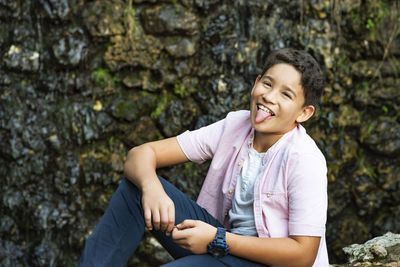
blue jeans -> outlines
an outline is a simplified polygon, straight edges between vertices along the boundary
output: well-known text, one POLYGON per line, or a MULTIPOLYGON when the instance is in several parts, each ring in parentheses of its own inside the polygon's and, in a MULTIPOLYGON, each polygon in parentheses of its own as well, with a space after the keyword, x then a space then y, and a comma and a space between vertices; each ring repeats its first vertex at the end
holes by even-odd
MULTIPOLYGON (((142 205, 142 194, 140 190, 128 180, 124 179, 114 194, 105 213, 92 234, 86 242, 84 250, 78 266, 124 266, 139 245, 143 236, 145 227, 144 216, 142 205)), ((170 267, 175 266, 205 266, 209 263, 209 266, 263 266, 263 265, 231 255, 226 256, 218 259, 207 254, 195 255, 173 242, 171 236, 166 236, 164 232, 152 230, 151 233, 170 254, 175 260, 165 265, 170 267)), ((183 193, 163 178, 159 177, 165 191, 175 204, 175 225, 186 219, 201 220, 216 227, 223 227, 214 217, 183 193)))

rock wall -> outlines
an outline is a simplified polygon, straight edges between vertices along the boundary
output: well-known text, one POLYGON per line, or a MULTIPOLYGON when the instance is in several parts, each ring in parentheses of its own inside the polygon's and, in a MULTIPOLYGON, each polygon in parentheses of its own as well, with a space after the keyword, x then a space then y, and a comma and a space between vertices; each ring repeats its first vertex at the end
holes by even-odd
MULTIPOLYGON (((308 50, 322 64, 327 82, 323 99, 315 117, 305 125, 327 158, 329 173, 329 201, 327 238, 331 262, 344 262, 343 246, 364 241, 388 231, 400 232, 400 161, 400 76, 399 5, 397 1, 358 0, 354 1, 186 0, 31 0, 22 1, 0 0, 0 215, 0 265, 71 266, 77 262, 85 241, 98 221, 123 174, 123 164, 127 151, 133 146, 152 140, 173 136, 187 129, 195 129, 224 117, 228 111, 248 108, 251 87, 269 51, 288 46, 308 50)), ((159 172, 195 199, 207 170, 207 165, 188 164, 161 170, 159 172)), ((129 264, 154 265, 170 260, 146 232, 147 237, 129 264)))

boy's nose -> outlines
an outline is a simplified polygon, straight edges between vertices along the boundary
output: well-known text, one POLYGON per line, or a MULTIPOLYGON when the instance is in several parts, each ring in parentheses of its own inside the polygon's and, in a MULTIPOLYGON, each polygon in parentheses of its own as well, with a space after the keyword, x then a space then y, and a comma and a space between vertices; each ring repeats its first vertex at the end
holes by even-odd
POLYGON ((262 96, 264 101, 271 103, 276 103, 277 95, 277 94, 276 90, 273 89, 265 91, 263 95, 262 96))

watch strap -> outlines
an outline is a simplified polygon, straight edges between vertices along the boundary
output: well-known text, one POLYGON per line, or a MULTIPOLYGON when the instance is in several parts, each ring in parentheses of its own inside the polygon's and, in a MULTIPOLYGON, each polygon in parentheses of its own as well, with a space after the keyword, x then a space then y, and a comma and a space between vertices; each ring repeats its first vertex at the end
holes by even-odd
POLYGON ((228 255, 229 251, 229 247, 226 242, 226 231, 224 228, 218 227, 217 232, 213 241, 208 244, 207 249, 208 253, 216 257, 222 257, 228 255))

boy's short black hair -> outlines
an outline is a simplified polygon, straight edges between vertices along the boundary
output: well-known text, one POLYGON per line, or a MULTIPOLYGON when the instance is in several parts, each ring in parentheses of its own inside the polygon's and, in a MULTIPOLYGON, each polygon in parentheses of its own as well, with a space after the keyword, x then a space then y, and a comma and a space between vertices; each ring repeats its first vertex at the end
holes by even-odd
POLYGON ((324 84, 324 79, 320 68, 317 62, 310 54, 305 51, 301 50, 297 50, 292 48, 286 48, 274 51, 268 56, 262 74, 263 75, 266 73, 268 69, 277 64, 281 63, 285 63, 293 66, 297 70, 301 73, 301 84, 303 88, 304 92, 305 101, 304 106, 311 105, 316 106, 319 102, 319 100, 323 92, 324 84))

